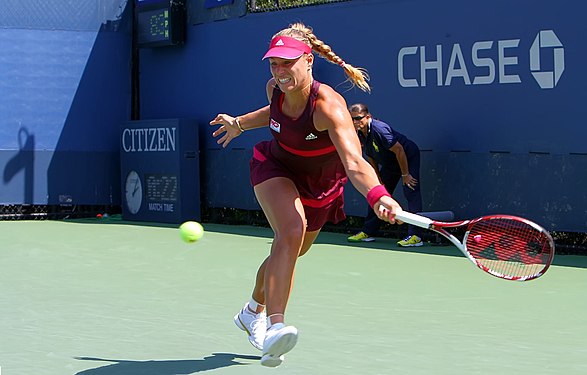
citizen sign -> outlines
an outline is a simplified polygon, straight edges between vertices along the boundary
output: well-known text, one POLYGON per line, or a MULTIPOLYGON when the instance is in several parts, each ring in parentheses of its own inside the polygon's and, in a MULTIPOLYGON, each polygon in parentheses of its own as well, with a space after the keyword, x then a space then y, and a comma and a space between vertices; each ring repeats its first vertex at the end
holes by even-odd
MULTIPOLYGON (((411 46, 401 48, 398 53, 398 80, 400 85, 407 88, 416 87, 425 87, 430 84, 427 79, 435 76, 435 86, 450 86, 455 82, 459 81, 467 85, 510 84, 522 83, 522 78, 514 72, 520 71, 518 58, 520 39, 508 39, 493 41, 478 41, 469 46, 462 46, 459 42, 449 46, 438 44, 433 52, 427 50, 425 46, 411 46), (443 63, 443 57, 448 56, 447 49, 451 51, 448 64, 443 63)), ((529 71, 541 89, 551 89, 556 87, 564 71, 565 66, 564 55, 564 47, 553 30, 540 30, 536 36, 529 51, 529 71), (544 68, 541 60, 548 57, 551 69, 544 68)))
POLYGON ((160 128, 139 128, 129 129, 127 128, 122 131, 122 146, 124 151, 128 153, 133 152, 164 152, 175 151, 176 147, 176 127, 162 127, 160 128))

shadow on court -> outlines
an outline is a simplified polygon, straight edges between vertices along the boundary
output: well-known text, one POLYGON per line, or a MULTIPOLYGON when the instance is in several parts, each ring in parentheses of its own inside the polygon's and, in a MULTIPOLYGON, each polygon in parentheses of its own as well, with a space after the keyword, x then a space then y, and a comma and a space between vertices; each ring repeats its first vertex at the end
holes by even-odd
POLYGON ((200 359, 186 360, 153 360, 143 361, 121 360, 86 357, 77 357, 74 359, 85 361, 94 361, 113 362, 104 366, 86 370, 76 373, 76 375, 176 375, 189 374, 233 366, 244 365, 249 365, 249 363, 241 363, 236 359, 255 360, 260 360, 260 356, 254 356, 229 353, 212 353, 212 355, 200 359))

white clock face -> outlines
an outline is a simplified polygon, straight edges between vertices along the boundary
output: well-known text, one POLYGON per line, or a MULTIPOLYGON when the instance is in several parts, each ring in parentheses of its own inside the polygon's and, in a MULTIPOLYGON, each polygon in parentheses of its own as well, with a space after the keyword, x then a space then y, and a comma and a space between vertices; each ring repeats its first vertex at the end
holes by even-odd
POLYGON ((142 203, 142 199, 143 195, 142 186, 140 178, 136 171, 133 170, 128 173, 126 180, 125 187, 125 192, 126 202, 128 209, 132 214, 136 214, 140 209, 142 203))

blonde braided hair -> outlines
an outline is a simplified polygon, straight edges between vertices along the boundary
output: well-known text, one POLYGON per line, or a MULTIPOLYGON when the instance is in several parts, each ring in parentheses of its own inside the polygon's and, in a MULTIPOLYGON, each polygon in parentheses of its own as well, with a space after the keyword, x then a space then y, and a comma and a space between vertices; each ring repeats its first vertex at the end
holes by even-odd
POLYGON ((289 26, 289 28, 284 29, 274 35, 273 37, 280 36, 288 36, 304 42, 320 55, 319 56, 334 64, 341 66, 353 86, 357 86, 362 90, 366 92, 370 92, 370 87, 368 83, 369 79, 369 75, 365 69, 353 66, 347 63, 332 51, 331 47, 316 37, 313 33, 312 28, 300 23, 294 23, 289 26))

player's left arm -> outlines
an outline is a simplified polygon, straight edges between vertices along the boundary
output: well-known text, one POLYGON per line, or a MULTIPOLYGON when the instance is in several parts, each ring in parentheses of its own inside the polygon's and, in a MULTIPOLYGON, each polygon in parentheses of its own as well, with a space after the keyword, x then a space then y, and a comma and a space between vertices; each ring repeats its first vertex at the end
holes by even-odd
POLYGON ((372 167, 366 162, 362 156, 360 144, 358 137, 352 124, 352 120, 342 97, 329 87, 325 85, 321 85, 314 115, 314 125, 318 131, 327 131, 340 157, 348 176, 353 184, 359 191, 362 195, 366 196, 368 191, 379 184, 378 179, 372 167))

